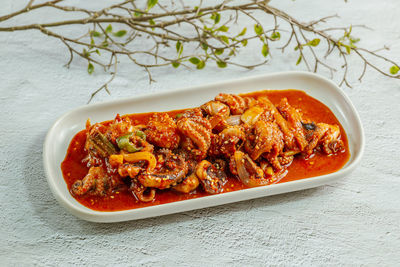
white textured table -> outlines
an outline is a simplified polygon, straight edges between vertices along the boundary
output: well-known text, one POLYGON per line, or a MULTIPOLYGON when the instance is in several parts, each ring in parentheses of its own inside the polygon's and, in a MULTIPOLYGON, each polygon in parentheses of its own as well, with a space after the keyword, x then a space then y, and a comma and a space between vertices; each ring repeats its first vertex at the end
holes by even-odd
MULTIPOLYGON (((344 88, 361 114, 365 129, 367 147, 361 165, 353 174, 338 182, 324 187, 237 203, 223 206, 144 220, 113 224, 98 224, 82 221, 69 214, 56 202, 47 185, 42 166, 42 144, 48 128, 62 114, 78 106, 85 104, 91 91, 108 79, 105 74, 98 72, 91 77, 86 74, 84 61, 76 61, 69 70, 62 67, 67 58, 66 50, 60 42, 46 37, 35 31, 14 33, 0 33, 0 126, 0 265, 109 264, 214 265, 218 264, 253 265, 311 265, 338 264, 399 266, 400 259, 400 81, 387 79, 373 71, 368 71, 363 83, 354 82, 352 89, 344 88)), ((372 1, 353 0, 346 4, 341 1, 271 1, 299 18, 313 18, 338 13, 343 17, 337 23, 365 24, 375 28, 374 32, 362 31, 362 45, 374 48, 384 44, 390 45, 392 58, 400 63, 400 2, 392 0, 372 1)), ((100 93, 93 102, 99 102, 147 92, 152 92, 274 71, 303 69, 295 66, 296 55, 280 59, 277 52, 271 63, 251 71, 230 67, 223 70, 212 67, 199 71, 160 69, 153 73, 159 82, 149 85, 144 72, 128 64, 111 86, 112 96, 100 93)), ((0 15, 22 7, 26 1, 6 0, 1 3, 0 15)), ((58 13, 35 13, 28 17, 14 20, 19 23, 55 18, 58 13)))

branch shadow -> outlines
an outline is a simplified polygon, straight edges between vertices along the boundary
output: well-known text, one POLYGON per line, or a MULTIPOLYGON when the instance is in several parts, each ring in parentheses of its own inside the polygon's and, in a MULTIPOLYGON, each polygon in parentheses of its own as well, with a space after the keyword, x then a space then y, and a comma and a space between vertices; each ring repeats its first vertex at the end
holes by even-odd
POLYGON ((45 175, 42 159, 42 145, 44 141, 45 134, 44 133, 36 137, 36 142, 33 142, 24 156, 25 162, 23 169, 26 191, 35 215, 47 226, 54 231, 62 233, 67 236, 76 235, 82 237, 82 236, 111 235, 136 230, 150 230, 155 227, 161 227, 172 224, 184 224, 188 222, 211 220, 219 220, 218 217, 231 217, 242 216, 246 211, 250 211, 256 209, 263 209, 272 214, 277 212, 274 207, 314 196, 322 193, 321 187, 266 197, 197 210, 151 218, 117 223, 97 223, 85 221, 75 217, 69 213, 59 205, 54 197, 50 192, 45 175))

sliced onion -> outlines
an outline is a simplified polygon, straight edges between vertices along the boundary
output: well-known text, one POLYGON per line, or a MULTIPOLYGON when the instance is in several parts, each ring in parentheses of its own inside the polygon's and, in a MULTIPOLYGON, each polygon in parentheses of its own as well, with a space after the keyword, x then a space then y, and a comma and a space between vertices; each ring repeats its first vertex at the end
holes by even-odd
POLYGON ((260 116, 264 111, 261 107, 255 106, 248 109, 242 114, 241 119, 243 122, 251 126, 257 121, 260 116))
POLYGON ((248 185, 249 183, 249 179, 250 175, 246 169, 244 160, 245 162, 244 156, 245 156, 243 152, 239 151, 236 151, 234 155, 237 171, 239 178, 245 185, 248 185))
POLYGON ((268 184, 268 180, 264 179, 264 175, 263 170, 254 163, 248 155, 240 151, 236 151, 234 155, 234 159, 236 164, 238 176, 242 183, 249 187, 253 187, 260 186, 268 184))
POLYGON ((234 115, 229 117, 228 117, 226 121, 229 125, 233 126, 238 125, 240 125, 241 119, 241 115, 234 115))

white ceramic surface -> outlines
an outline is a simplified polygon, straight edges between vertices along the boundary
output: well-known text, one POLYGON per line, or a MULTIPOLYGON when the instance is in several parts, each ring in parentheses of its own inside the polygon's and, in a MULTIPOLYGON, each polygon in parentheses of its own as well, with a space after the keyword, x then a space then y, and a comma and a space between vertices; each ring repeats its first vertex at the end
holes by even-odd
POLYGON ((250 199, 320 186, 347 175, 355 168, 360 161, 364 148, 364 135, 362 125, 356 110, 348 98, 337 85, 321 76, 305 72, 285 72, 281 73, 270 74, 234 80, 172 91, 141 96, 103 103, 84 106, 69 112, 57 120, 48 132, 45 140, 43 152, 44 166, 49 186, 59 203, 76 216, 85 220, 100 222, 114 222, 139 219, 197 209, 250 199), (124 114, 157 111, 165 111, 193 107, 202 104, 221 92, 234 93, 243 93, 257 91, 266 89, 301 89, 311 96, 319 100, 329 107, 342 124, 348 136, 351 157, 347 164, 340 170, 331 174, 301 180, 254 188, 155 206, 131 210, 111 212, 101 212, 92 210, 80 204, 69 193, 61 172, 60 165, 65 156, 69 143, 74 135, 85 127, 86 118, 90 118, 93 123, 112 119, 116 113, 124 114))

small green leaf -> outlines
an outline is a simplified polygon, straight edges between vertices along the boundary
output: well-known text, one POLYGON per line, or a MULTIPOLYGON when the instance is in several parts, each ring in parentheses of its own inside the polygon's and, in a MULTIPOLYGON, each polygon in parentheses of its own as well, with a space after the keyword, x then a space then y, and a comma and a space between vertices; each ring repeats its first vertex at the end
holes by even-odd
POLYGON ((261 50, 263 56, 266 57, 267 57, 268 53, 269 53, 269 49, 267 44, 264 44, 262 48, 262 52, 261 50))
POLYGON ((94 70, 94 68, 93 64, 89 62, 87 70, 89 74, 92 74, 94 70))
POLYGON ((108 33, 112 32, 112 26, 110 23, 105 30, 107 34, 108 33))
POLYGON ((213 19, 215 24, 218 24, 220 22, 221 16, 219 13, 214 13, 211 15, 211 19, 213 19))
POLYGON ((222 35, 220 36, 219 36, 222 41, 227 44, 229 44, 229 38, 226 36, 222 35))
POLYGON ((352 24, 349 28, 349 29, 348 33, 347 30, 344 35, 344 37, 350 37, 350 35, 352 31, 352 24))
POLYGON ((207 51, 208 49, 208 45, 204 43, 201 44, 203 50, 207 51))
POLYGON ((216 55, 220 55, 223 54, 224 50, 225 49, 218 48, 220 49, 215 49, 215 53, 216 55))
POLYGON ((108 47, 108 45, 109 45, 107 41, 103 41, 101 45, 104 47, 108 47))
POLYGON ((88 58, 90 55, 90 53, 84 48, 83 47, 83 52, 82 53, 85 58, 88 58))
POLYGON ((218 31, 227 32, 229 29, 230 28, 224 25, 220 27, 216 30, 218 31))
POLYGON ((143 12, 138 10, 134 12, 134 16, 137 17, 141 17, 143 13, 141 13, 143 12))
POLYGON ((223 61, 218 61, 216 62, 219 68, 225 68, 227 65, 227 63, 223 61))
POLYGON ((189 60, 192 64, 196 65, 200 63, 200 60, 196 57, 191 57, 189 60))
POLYGON ((244 28, 243 29, 237 36, 244 36, 246 34, 247 28, 246 27, 244 28))
POLYGON ((180 63, 175 61, 173 63, 172 61, 172 65, 174 68, 178 68, 180 65, 180 63))
MULTIPOLYGON (((149 22, 150 25, 155 25, 156 24, 154 20, 152 19, 150 19, 149 22)), ((154 32, 155 28, 154 27, 151 28, 154 32)))
POLYGON ((293 49, 296 51, 300 48, 298 47, 300 47, 302 46, 298 45, 293 49))
POLYGON ((182 54, 183 50, 183 46, 181 42, 179 41, 177 41, 176 45, 176 49, 179 56, 182 54))
POLYGON ((246 39, 242 40, 241 42, 244 47, 247 46, 248 42, 248 40, 246 39))
POLYGON ((230 49, 229 56, 231 56, 235 55, 235 51, 233 48, 231 51, 230 49))
POLYGON ((93 38, 91 36, 90 40, 91 38, 91 43, 90 41, 91 44, 89 48, 92 49, 95 44, 95 42, 93 38))
POLYGON ((300 55, 296 63, 296 65, 299 65, 302 59, 302 55, 300 55))
POLYGON ((308 42, 307 45, 315 47, 319 45, 320 41, 320 40, 321 39, 317 38, 315 39, 314 39, 308 42))
POLYGON ((390 73, 393 75, 397 74, 399 71, 400 70, 398 66, 394 65, 390 68, 390 73))
POLYGON ((347 54, 350 54, 351 53, 351 49, 350 46, 345 45, 346 50, 347 54))
POLYGON ((99 55, 101 55, 99 50, 97 49, 94 51, 99 55))
POLYGON ((93 37, 100 37, 101 35, 102 34, 96 31, 92 31, 91 33, 93 37))
POLYGON ((206 26, 203 27, 205 31, 214 32, 214 30, 213 29, 206 26))
POLYGON ((204 61, 200 61, 197 65, 197 69, 203 69, 205 66, 205 62, 204 61))
POLYGON ((127 31, 125 30, 121 30, 112 34, 117 37, 124 37, 122 36, 126 35, 127 31))
POLYGON ((271 39, 275 40, 279 40, 281 36, 279 32, 275 31, 277 32, 273 32, 271 36, 271 39))
POLYGON ((147 10, 150 10, 152 8, 157 4, 158 0, 148 0, 147 3, 147 10))
POLYGON ((254 30, 257 35, 261 35, 263 33, 263 29, 261 25, 257 24, 254 25, 254 30))
POLYGON ((221 18, 220 12, 219 14, 218 12, 214 21, 216 25, 217 24, 220 22, 221 18))

